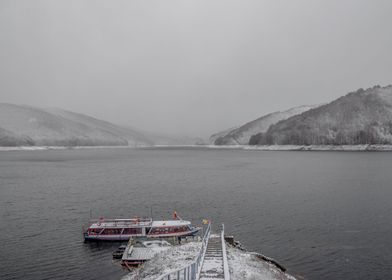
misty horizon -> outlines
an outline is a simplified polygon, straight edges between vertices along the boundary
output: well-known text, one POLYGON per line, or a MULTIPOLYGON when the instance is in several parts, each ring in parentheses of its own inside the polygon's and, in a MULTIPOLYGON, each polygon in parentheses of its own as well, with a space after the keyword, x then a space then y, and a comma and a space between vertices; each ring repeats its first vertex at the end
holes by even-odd
POLYGON ((28 105, 41 108, 56 107, 141 130, 167 134, 207 137, 216 132, 245 123, 266 114, 298 106, 327 103, 355 89, 390 84, 392 39, 384 32, 386 26, 392 26, 392 20, 388 13, 392 5, 389 1, 378 1, 377 5, 364 1, 299 1, 286 3, 282 1, 212 2, 140 2, 112 1, 108 3, 101 1, 66 1, 62 2, 42 1, 3 1, 0 5, 0 45, 2 50, 0 69, 0 102, 28 105))

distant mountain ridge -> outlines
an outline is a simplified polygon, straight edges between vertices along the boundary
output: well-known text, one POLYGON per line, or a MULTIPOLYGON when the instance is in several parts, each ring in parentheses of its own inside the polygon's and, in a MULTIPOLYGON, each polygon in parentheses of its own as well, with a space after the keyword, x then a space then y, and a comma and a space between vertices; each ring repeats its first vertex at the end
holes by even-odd
MULTIPOLYGON (((210 136, 209 142, 218 145, 340 145, 386 144, 392 145, 392 85, 384 87, 376 86, 365 90, 360 89, 339 98, 327 104, 319 106, 300 106, 281 112, 275 112, 261 117, 236 128, 223 131, 210 136)), ((161 145, 183 145, 204 144, 201 138, 182 137, 143 132, 117 125, 85 115, 55 108, 45 109, 5 103, 0 103, 0 146, 131 146, 135 147, 161 145)))
POLYGON ((270 126, 266 132, 257 133, 251 137, 249 144, 254 145, 348 145, 371 144, 392 144, 392 85, 384 87, 376 86, 366 90, 360 89, 337 99, 328 104, 310 110, 294 116, 270 126))
POLYGON ((266 132, 270 126, 280 121, 288 118, 302 113, 316 107, 317 106, 311 105, 305 105, 301 106, 298 106, 282 112, 279 111, 265 115, 257 119, 247 123, 237 128, 225 131, 215 134, 210 137, 210 142, 216 145, 247 145, 252 135, 259 133, 266 132))
POLYGON ((0 146, 120 146, 149 146, 153 144, 153 141, 134 130, 118 126, 111 123, 84 115, 55 108, 47 109, 43 109, 26 106, 3 103, 0 103, 0 146))

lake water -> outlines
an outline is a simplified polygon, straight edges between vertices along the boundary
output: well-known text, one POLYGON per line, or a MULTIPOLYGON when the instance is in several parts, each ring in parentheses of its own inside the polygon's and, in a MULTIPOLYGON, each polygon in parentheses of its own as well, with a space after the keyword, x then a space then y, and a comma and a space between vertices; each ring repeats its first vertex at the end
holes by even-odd
POLYGON ((274 258, 287 267, 290 273, 312 279, 392 279, 392 152, 272 152, 198 148, 144 149, 96 149, 0 152, 0 279, 119 279, 125 273, 118 264, 112 262, 111 253, 119 244, 83 243, 81 228, 89 219, 91 212, 94 217, 116 217, 149 216, 152 207, 154 218, 169 218, 173 210, 198 225, 203 218, 208 218, 217 225, 224 221, 227 234, 232 234, 248 248, 274 258))

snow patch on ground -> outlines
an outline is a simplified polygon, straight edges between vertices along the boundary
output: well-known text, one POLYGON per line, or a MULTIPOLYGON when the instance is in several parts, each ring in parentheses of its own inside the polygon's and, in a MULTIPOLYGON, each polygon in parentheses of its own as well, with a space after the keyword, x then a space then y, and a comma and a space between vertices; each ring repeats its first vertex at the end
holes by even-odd
POLYGON ((296 278, 283 272, 277 268, 273 265, 259 259, 256 254, 250 253, 231 246, 227 246, 227 254, 231 280, 276 280, 295 280, 296 278))
POLYGON ((160 276, 165 274, 187 266, 191 264, 197 257, 200 251, 201 247, 201 242, 192 242, 179 246, 175 246, 169 249, 164 252, 158 254, 142 266, 132 271, 127 275, 122 278, 122 280, 133 280, 140 279, 151 280, 156 279, 160 276))

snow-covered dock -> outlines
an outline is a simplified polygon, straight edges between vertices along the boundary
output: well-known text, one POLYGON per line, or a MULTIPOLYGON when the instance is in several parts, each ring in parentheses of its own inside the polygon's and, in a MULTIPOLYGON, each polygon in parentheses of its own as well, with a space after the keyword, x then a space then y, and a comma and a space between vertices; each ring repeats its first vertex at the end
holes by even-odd
POLYGON ((265 261, 265 257, 259 254, 248 252, 225 243, 224 230, 219 233, 209 233, 210 227, 207 227, 202 242, 191 242, 178 246, 174 246, 166 251, 158 254, 139 268, 134 270, 121 280, 137 280, 141 279, 148 280, 214 280, 218 279, 227 280, 245 280, 249 279, 270 280, 295 280, 295 278, 270 261, 265 261))

